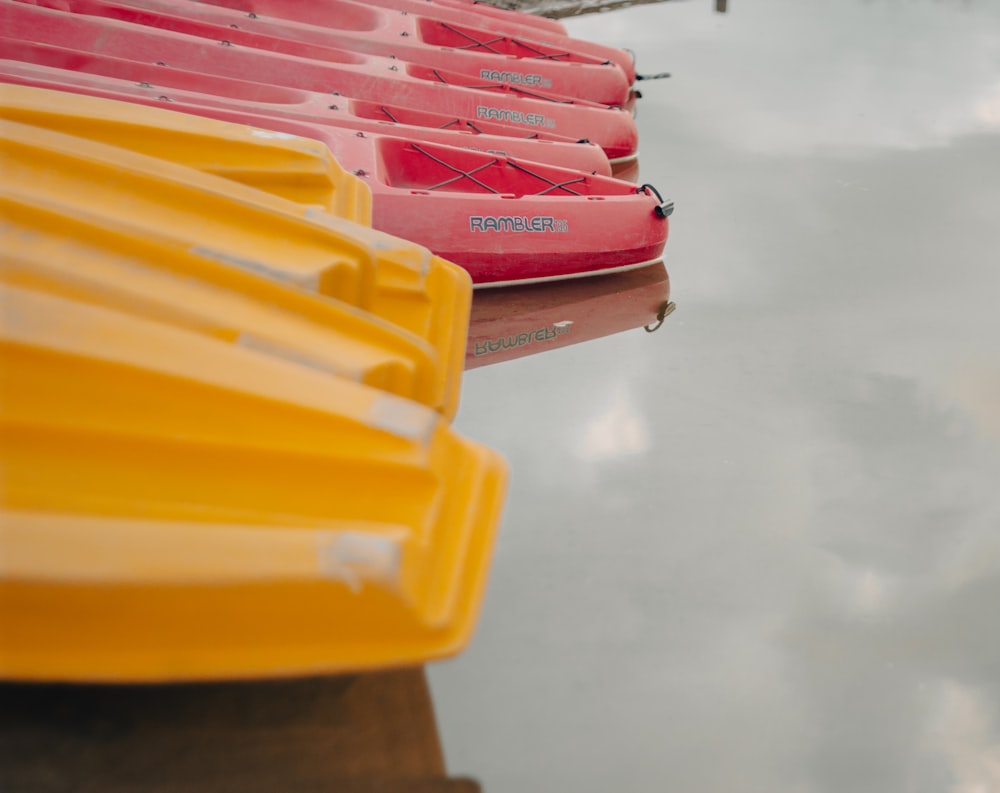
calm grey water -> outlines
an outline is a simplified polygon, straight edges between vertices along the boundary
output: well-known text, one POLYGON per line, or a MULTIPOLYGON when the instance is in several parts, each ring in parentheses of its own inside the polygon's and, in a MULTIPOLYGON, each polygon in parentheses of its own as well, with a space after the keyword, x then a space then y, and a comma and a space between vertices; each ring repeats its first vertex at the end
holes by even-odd
POLYGON ((573 35, 634 49, 641 71, 672 70, 672 80, 644 86, 639 115, 643 177, 677 201, 667 259, 678 309, 656 335, 636 331, 467 373, 458 429, 506 453, 514 475, 479 630, 467 653, 430 671, 450 773, 477 776, 488 793, 527 791, 999 792, 1000 788, 1000 4, 984 0, 734 0, 727 16, 712 14, 710 2, 691 0, 568 20, 573 35))

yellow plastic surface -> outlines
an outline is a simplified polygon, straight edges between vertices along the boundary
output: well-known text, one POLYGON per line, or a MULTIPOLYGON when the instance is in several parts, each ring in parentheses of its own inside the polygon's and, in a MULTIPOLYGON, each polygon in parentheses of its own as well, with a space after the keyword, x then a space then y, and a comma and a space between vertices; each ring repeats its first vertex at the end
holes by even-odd
POLYGON ((477 613, 505 485, 505 466, 495 453, 459 437, 436 412, 390 394, 176 327, 10 284, 0 284, 0 394, 0 462, 5 482, 0 494, 0 678, 12 679, 100 681, 193 680, 338 672, 420 662, 455 652, 467 641, 477 613))
POLYGON ((426 340, 437 354, 441 410, 449 418, 457 411, 472 284, 466 271, 431 254, 427 249, 360 225, 234 182, 124 149, 15 122, 0 124, 0 158, 5 176, 0 198, 106 231, 109 236, 140 238, 184 252, 194 259, 220 264, 235 277, 248 272, 341 300, 384 318, 426 340))
POLYGON ((25 123, 124 148, 223 177, 305 204, 317 205, 334 215, 365 225, 371 225, 371 193, 363 181, 342 169, 323 142, 244 125, 218 121, 169 110, 136 105, 126 102, 26 86, 4 85, 0 95, 0 119, 25 123))
POLYGON ((192 256, 188 251, 149 239, 114 233, 35 207, 0 200, 0 281, 182 327, 192 331, 364 383, 442 410, 446 396, 435 352, 426 341, 374 315, 337 300, 299 291, 252 273, 235 271, 220 263, 192 256))

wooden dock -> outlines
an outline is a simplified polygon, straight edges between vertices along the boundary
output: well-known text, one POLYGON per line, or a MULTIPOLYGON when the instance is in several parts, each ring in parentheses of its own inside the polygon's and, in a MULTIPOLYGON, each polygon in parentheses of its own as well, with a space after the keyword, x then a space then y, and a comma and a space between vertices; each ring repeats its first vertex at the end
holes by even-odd
POLYGON ((0 790, 12 793, 165 793, 170 790, 197 793, 294 791, 303 793, 477 793, 481 787, 473 780, 447 777, 430 693, 423 667, 357 676, 270 682, 148 686, 0 685, 0 790))

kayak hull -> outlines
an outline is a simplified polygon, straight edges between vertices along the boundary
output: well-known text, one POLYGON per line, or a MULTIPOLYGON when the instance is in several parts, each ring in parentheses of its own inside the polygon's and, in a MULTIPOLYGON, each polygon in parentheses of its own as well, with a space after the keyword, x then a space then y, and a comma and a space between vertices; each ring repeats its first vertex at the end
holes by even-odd
MULTIPOLYGON (((650 264, 662 255, 670 221, 659 212, 660 202, 654 194, 618 180, 480 152, 334 128, 313 128, 309 134, 326 144, 342 167, 361 177, 371 190, 373 228, 409 240, 466 269, 475 285, 481 287, 516 282, 537 282, 611 272, 650 264)), ((230 121, 252 121, 242 115, 210 111, 206 114, 230 121)))
MULTIPOLYGON (((426 398, 450 417, 456 411, 471 288, 468 273, 415 244, 225 179, 144 155, 43 128, 5 120, 0 138, 9 182, 3 193, 10 204, 35 213, 63 217, 83 234, 104 241, 119 239, 121 253, 135 255, 139 245, 148 264, 183 280, 194 279, 319 318, 330 314, 314 302, 332 298, 370 313, 420 338, 435 352, 435 377, 426 398)), ((148 119, 147 124, 165 123, 185 123, 186 117, 161 110, 148 119)), ((98 104, 119 105, 102 100, 89 100, 98 104)))
MULTIPOLYGON (((598 145, 553 136, 524 139, 521 132, 498 125, 478 124, 431 112, 341 97, 332 105, 329 97, 304 92, 304 101, 292 90, 281 96, 282 89, 276 87, 270 101, 244 99, 260 88, 251 83, 223 78, 197 80, 202 89, 212 89, 210 94, 181 87, 192 82, 190 73, 134 62, 39 45, 0 39, 0 46, 8 56, 28 59, 0 61, 0 82, 58 90, 172 109, 180 112, 226 119, 316 139, 315 128, 330 126, 379 133, 487 152, 610 176, 616 171, 598 145), (70 71, 70 65, 99 71, 70 71)), ((635 171, 619 161, 618 178, 635 178, 635 171)))
POLYGON ((635 154, 638 131, 629 113, 581 100, 542 99, 539 94, 499 83, 485 84, 461 76, 385 58, 335 51, 337 60, 321 61, 248 48, 123 22, 26 5, 21 2, 0 3, 0 23, 9 38, 89 51, 149 63, 161 62, 192 73, 244 79, 250 73, 268 84, 421 108, 434 108, 436 112, 477 120, 498 121, 529 131, 546 130, 589 140, 601 146, 610 159, 635 154))
POLYGON ((458 651, 468 641, 478 610, 506 481, 506 466, 495 453, 457 436, 435 412, 372 389, 142 319, 32 291, 0 285, 6 316, 0 335, 5 364, 0 373, 5 398, 0 414, 5 487, 0 496, 0 619, 4 624, 0 679, 115 683, 248 678, 350 672, 432 660, 458 651))
POLYGON ((373 223, 392 226, 394 233, 419 242, 469 271, 476 289, 523 283, 538 283, 621 271, 652 265, 661 259, 667 235, 666 221, 654 215, 655 200, 643 200, 641 194, 598 202, 536 198, 476 204, 457 196, 421 195, 421 216, 417 217, 406 211, 406 197, 390 194, 383 199, 376 193, 373 223))
POLYGON ((328 0, 314 10, 323 26, 273 18, 261 7, 252 14, 237 9, 185 0, 47 0, 38 4, 124 21, 276 52, 320 60, 328 59, 332 48, 394 58, 475 78, 479 81, 497 81, 532 90, 622 107, 630 102, 630 86, 623 71, 616 64, 562 48, 558 48, 412 14, 403 14, 345 0, 328 0))
POLYGON ((6 255, 0 263, 0 282, 11 284, 179 327, 206 337, 249 349, 374 387, 452 414, 458 400, 455 384, 446 382, 438 353, 423 340, 379 318, 329 298, 321 300, 271 287, 254 275, 213 272, 211 262, 189 260, 176 246, 162 245, 124 229, 72 217, 62 208, 5 194, 0 201, 6 222, 0 236, 6 255))
MULTIPOLYGON (((544 30, 538 24, 539 16, 525 21, 524 16, 501 19, 492 19, 479 13, 482 5, 477 3, 471 7, 465 3, 441 3, 434 0, 374 0, 372 4, 378 6, 412 14, 420 14, 457 24, 484 28, 503 35, 517 36, 527 40, 564 48, 574 48, 599 60, 615 63, 624 71, 630 84, 635 82, 636 76, 633 58, 629 52, 597 43, 579 39, 574 39, 554 29, 544 30)), ((294 18, 301 5, 291 0, 273 0, 272 13, 278 15, 279 9, 283 9, 282 18, 294 18)), ((212 0, 233 7, 243 8, 248 0, 212 0)))

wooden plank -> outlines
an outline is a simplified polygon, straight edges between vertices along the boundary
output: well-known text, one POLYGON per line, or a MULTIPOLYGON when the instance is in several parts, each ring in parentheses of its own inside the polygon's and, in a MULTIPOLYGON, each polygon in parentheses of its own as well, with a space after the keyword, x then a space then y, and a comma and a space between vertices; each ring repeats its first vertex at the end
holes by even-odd
POLYGON ((447 778, 429 690, 422 667, 349 677, 266 682, 155 686, 0 685, 0 790, 88 793, 191 791, 198 793, 235 790, 245 793, 282 790, 310 791, 472 793, 480 788, 473 780, 447 778))

